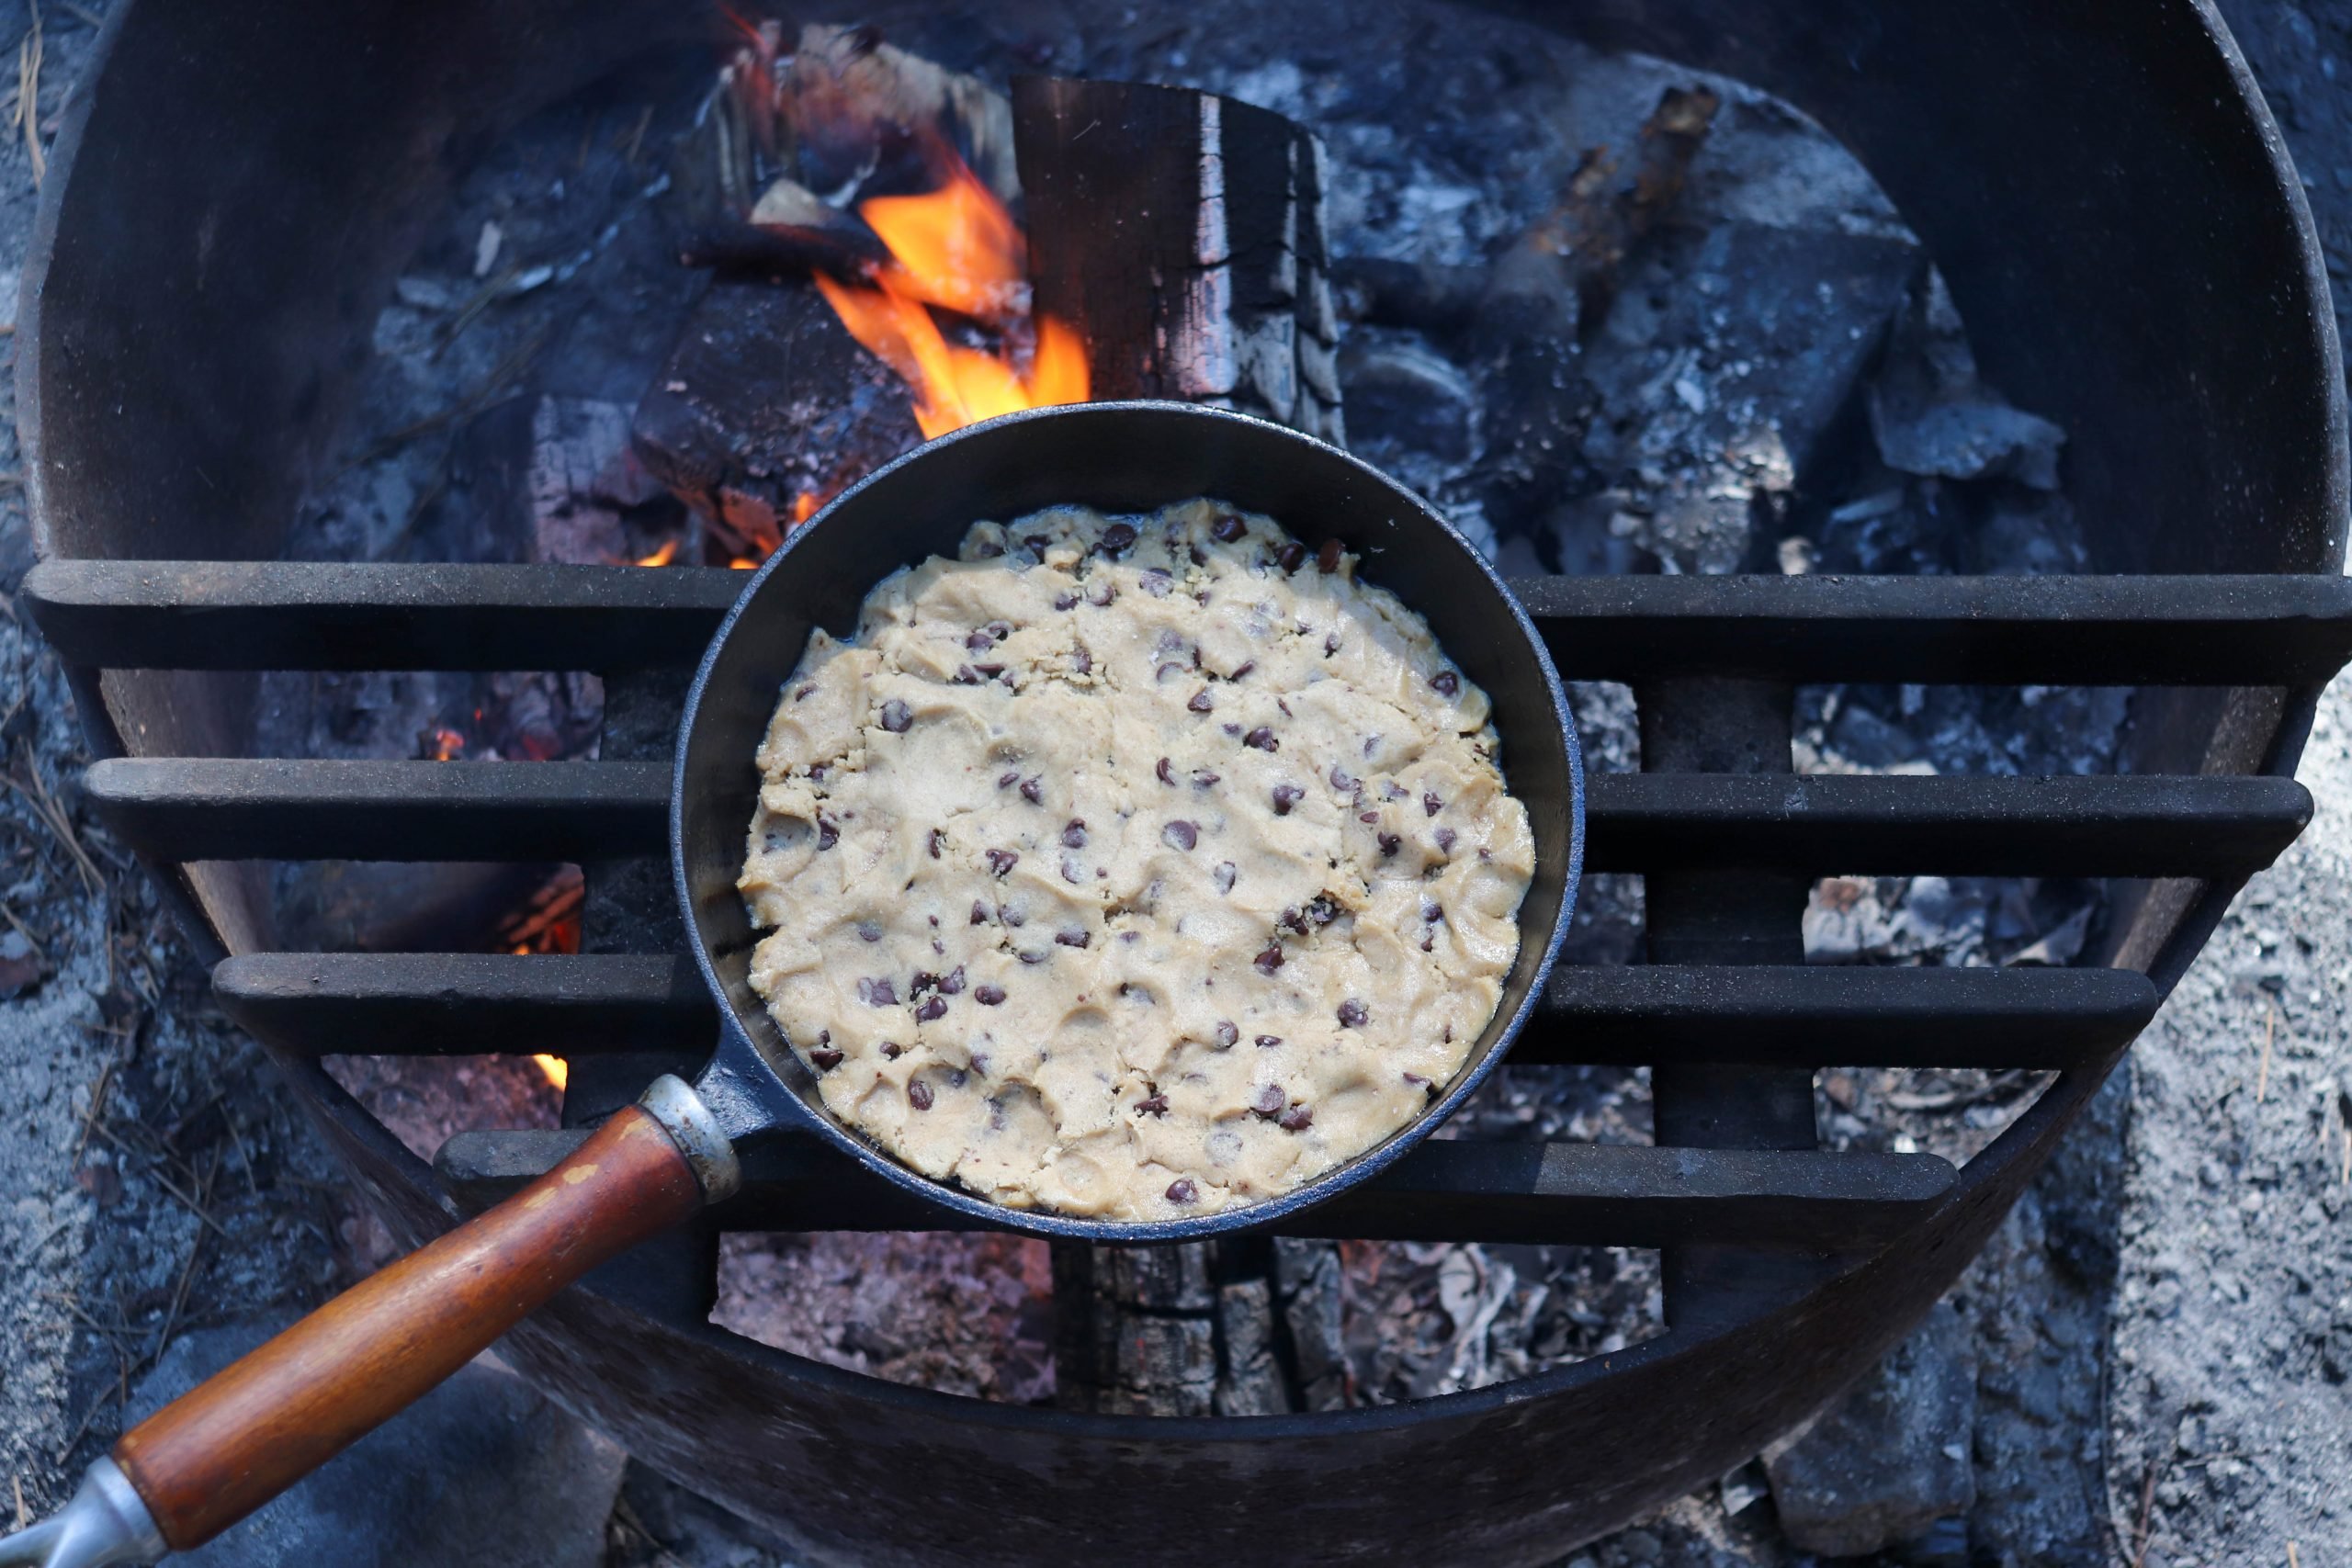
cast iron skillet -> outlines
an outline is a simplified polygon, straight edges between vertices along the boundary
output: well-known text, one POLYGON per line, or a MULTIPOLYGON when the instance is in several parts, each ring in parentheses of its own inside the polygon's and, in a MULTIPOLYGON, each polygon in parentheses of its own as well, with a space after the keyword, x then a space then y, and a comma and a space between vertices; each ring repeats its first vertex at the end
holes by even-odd
POLYGON ((567 1283, 738 1189, 737 1142, 776 1134, 826 1139, 896 1187, 968 1217, 1035 1235, 1110 1242, 1170 1241, 1264 1224, 1323 1201, 1385 1167, 1449 1115, 1498 1064, 1531 1011, 1567 926, 1581 862, 1584 781, 1557 675, 1529 619, 1477 553, 1426 505, 1369 468, 1318 441, 1240 415, 1171 404, 1110 402, 1015 414, 936 441, 879 471, 822 510, 752 577, 703 660, 687 703, 672 796, 671 845, 676 885, 702 975, 720 1006, 721 1040, 695 1088, 667 1076, 601 1127, 573 1155, 515 1196, 364 1282, 124 1435, 62 1516, 0 1544, 0 1562, 74 1565, 137 1561, 203 1544, 448 1376, 567 1283), (1278 1200, 1164 1222, 1110 1222, 1005 1209, 910 1170, 825 1114, 815 1084, 747 984, 753 934, 736 888, 758 784, 754 756, 780 691, 816 626, 846 636, 866 592, 891 570, 953 553, 967 525, 1070 502, 1132 513, 1204 493, 1273 517, 1311 546, 1334 536, 1363 558, 1362 571, 1426 617, 1448 656, 1491 696, 1508 786, 1528 807, 1535 845, 1535 875, 1520 912, 1521 947, 1494 1018, 1441 1100, 1375 1147, 1278 1200))
POLYGON ((1362 462, 1291 430, 1241 415, 1172 403, 1089 403, 1012 415, 947 436, 882 469, 838 498, 763 565, 718 632, 689 694, 672 797, 672 853, 681 906, 704 979, 718 1000, 723 1039, 696 1088, 730 1137, 784 1125, 815 1132, 899 1187, 978 1219, 1035 1235, 1106 1242, 1172 1241, 1257 1225, 1320 1202, 1386 1166, 1451 1113, 1501 1059, 1532 1007, 1568 924, 1582 853, 1581 760, 1559 682, 1537 631, 1483 558, 1428 505, 1362 462), (1424 1115, 1364 1153, 1280 1199, 1171 1221, 1115 1222, 1007 1209, 913 1172, 824 1112, 816 1083, 748 983, 753 933, 737 887, 759 780, 752 759, 813 627, 850 635, 860 603, 888 570, 934 555, 951 557, 973 520, 1010 520, 1054 503, 1084 503, 1110 513, 1139 513, 1203 494, 1272 517, 1311 547, 1332 536, 1363 557, 1360 571, 1427 618, 1442 649, 1490 695, 1509 789, 1528 807, 1534 840, 1536 874, 1520 912, 1521 949, 1494 1018, 1443 1095, 1424 1115))

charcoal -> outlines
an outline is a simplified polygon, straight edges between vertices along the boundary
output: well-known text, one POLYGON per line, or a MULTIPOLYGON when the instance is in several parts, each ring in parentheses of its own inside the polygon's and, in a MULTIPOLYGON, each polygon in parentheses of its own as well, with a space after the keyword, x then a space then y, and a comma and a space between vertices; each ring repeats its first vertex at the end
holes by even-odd
POLYGON ((1582 361, 1606 412, 1593 425, 1583 456, 1609 486, 1592 505, 1562 523, 1561 553, 1589 548, 1596 530, 1629 540, 1679 570, 1725 571, 1757 565, 1755 521, 1781 508, 1830 456, 1860 383, 1924 263, 1911 241, 1734 221, 1698 234, 1666 235, 1628 276, 1582 361))
POLYGON ((2038 491, 2055 491, 2064 431, 2052 422, 2013 407, 1980 379, 1959 317, 1939 274, 1930 274, 1916 288, 1889 340, 1884 363, 1870 392, 1870 417, 1880 457, 1888 467, 1911 474, 1955 479, 2011 479, 2038 491))
POLYGON ((813 288, 719 278, 705 293, 637 410, 631 439, 645 468, 745 553, 780 539, 801 496, 822 500, 919 441, 909 392, 894 374, 854 342, 813 288))

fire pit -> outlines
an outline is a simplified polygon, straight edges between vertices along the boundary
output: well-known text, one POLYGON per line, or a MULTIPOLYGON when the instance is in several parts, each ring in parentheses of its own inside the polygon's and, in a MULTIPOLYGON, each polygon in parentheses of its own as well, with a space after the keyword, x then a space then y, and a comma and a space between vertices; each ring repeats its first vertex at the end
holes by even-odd
MULTIPOLYGON (((1585 35, 1757 83, 1801 107, 1856 150, 1936 256, 1990 380, 2066 430, 2069 485, 2095 577, 1518 576, 1564 674, 1634 689, 1643 771, 1593 778, 1590 863, 1645 877, 1647 964, 1564 968, 1521 1060, 1649 1066, 1656 1145, 1431 1143, 1365 1191, 1291 1222, 1296 1235, 1659 1247, 1668 1333, 1530 1378, 1406 1404, 1231 1420, 1135 1418, 1019 1408, 899 1387, 774 1351, 709 1324, 718 1231, 858 1228, 942 1226, 808 1150, 764 1150, 714 1226, 624 1260, 512 1337, 517 1362, 652 1465, 844 1560, 1026 1561, 1060 1552, 1320 1560, 1370 1552, 1537 1562, 1743 1460, 1882 1354, 1962 1268, 2187 964, 2238 884, 2293 837, 2308 807, 2290 773, 2314 694, 2352 642, 2344 581, 2344 408, 2323 282, 2299 197, 2228 40, 2187 4, 2063 25, 2024 5, 1937 20, 1829 4, 1768 21, 1668 0, 1576 18, 1585 35), (1853 681, 2141 688, 2114 777, 1792 774, 1793 687, 1853 681), (2116 878, 2094 968, 1805 967, 1799 923, 1815 878, 1848 872, 2116 878), (1856 1056, 1878 1065, 2057 1069, 2052 1088, 1961 1170, 1932 1156, 1826 1151, 1815 1124, 1815 1070, 1856 1056)), ((460 175, 516 121, 664 39, 711 42, 668 6, 513 0, 487 7, 247 6, 195 22, 157 6, 122 6, 56 151, 19 373, 43 562, 28 596, 78 678, 96 748, 91 797, 175 895, 229 1005, 270 1047, 373 1200, 409 1241, 551 1162, 657 1072, 692 1067, 714 1027, 683 958, 659 863, 674 688, 739 586, 726 569, 281 562, 285 522, 334 449, 382 304, 460 175), (532 764, 253 758, 254 671, 594 671, 606 677, 596 759, 532 764), (274 953, 266 862, 390 858, 586 865, 583 955, 274 953), (561 1129, 452 1140, 435 1176, 324 1071, 323 1054, 548 1053, 571 1059, 561 1129)))

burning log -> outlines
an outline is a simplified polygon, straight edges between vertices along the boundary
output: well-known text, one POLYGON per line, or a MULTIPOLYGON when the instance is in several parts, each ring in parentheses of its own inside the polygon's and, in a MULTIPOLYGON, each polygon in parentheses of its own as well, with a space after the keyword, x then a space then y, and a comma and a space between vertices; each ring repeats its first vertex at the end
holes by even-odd
POLYGON ((1027 77, 1013 84, 1013 130, 1026 197, 1036 310, 1074 325, 1087 346, 1089 381, 1095 398, 1161 397, 1242 409, 1336 441, 1343 440, 1336 366, 1337 332, 1324 236, 1325 155, 1320 140, 1278 115, 1227 98, 1169 86, 1027 77))

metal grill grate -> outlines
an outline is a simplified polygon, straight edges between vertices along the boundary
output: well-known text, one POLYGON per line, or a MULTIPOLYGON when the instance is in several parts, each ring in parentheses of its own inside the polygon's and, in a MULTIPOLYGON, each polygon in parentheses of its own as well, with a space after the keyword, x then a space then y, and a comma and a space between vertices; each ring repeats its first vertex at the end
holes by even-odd
MULTIPOLYGON (((1727 950, 1668 934, 1657 955, 1708 961, 1558 970, 1515 1055, 1522 1062, 1649 1064, 1660 1076, 1660 1147, 1430 1143, 1382 1179, 1295 1222, 1299 1235, 1686 1247, 1702 1269, 1669 1277, 1669 1316, 1682 1325, 1786 1299, 1772 1269, 1724 1270, 1714 1251, 1863 1255, 1922 1221, 1951 1190, 1954 1170, 1936 1156, 1831 1153, 1812 1146, 1809 1078, 1826 1051, 1876 1065, 2071 1068, 2103 1061, 2147 1022, 2159 996, 2148 976, 2124 970, 1811 968, 1782 961, 1792 948, 1795 880, 1836 873, 2186 877, 2228 890, 2271 860, 2308 820, 2310 798, 2291 779, 2213 775, 2030 778, 1797 776, 1772 771, 1595 774, 1589 783, 1589 867, 1715 879, 1735 898, 1762 897, 1727 950)), ((1668 706, 1703 729, 1713 703, 1747 715, 1730 728, 1785 759, 1787 683, 1803 681, 2312 687, 2352 654, 2352 582, 2273 576, 2024 579, 1542 578, 1514 581, 1567 678, 1627 681, 1650 718, 1668 706)), ((728 570, 58 561, 36 568, 26 590, 43 628, 70 662, 85 668, 676 671, 691 664, 743 580, 728 570)), ((646 760, 520 765, 125 757, 92 768, 87 793, 110 827, 159 869, 198 859, 610 860, 663 854, 668 766, 646 760)), ((215 987, 238 1021, 288 1055, 560 1050, 579 1057, 698 1055, 716 1022, 688 964, 663 954, 556 957, 249 954, 220 964, 215 987)), ((753 1156, 745 1193, 714 1217, 723 1229, 938 1227, 953 1222, 891 1191, 830 1150, 784 1145, 753 1156)), ((464 1201, 483 1202, 561 1157, 582 1133, 461 1134, 444 1150, 439 1169, 464 1201)))

